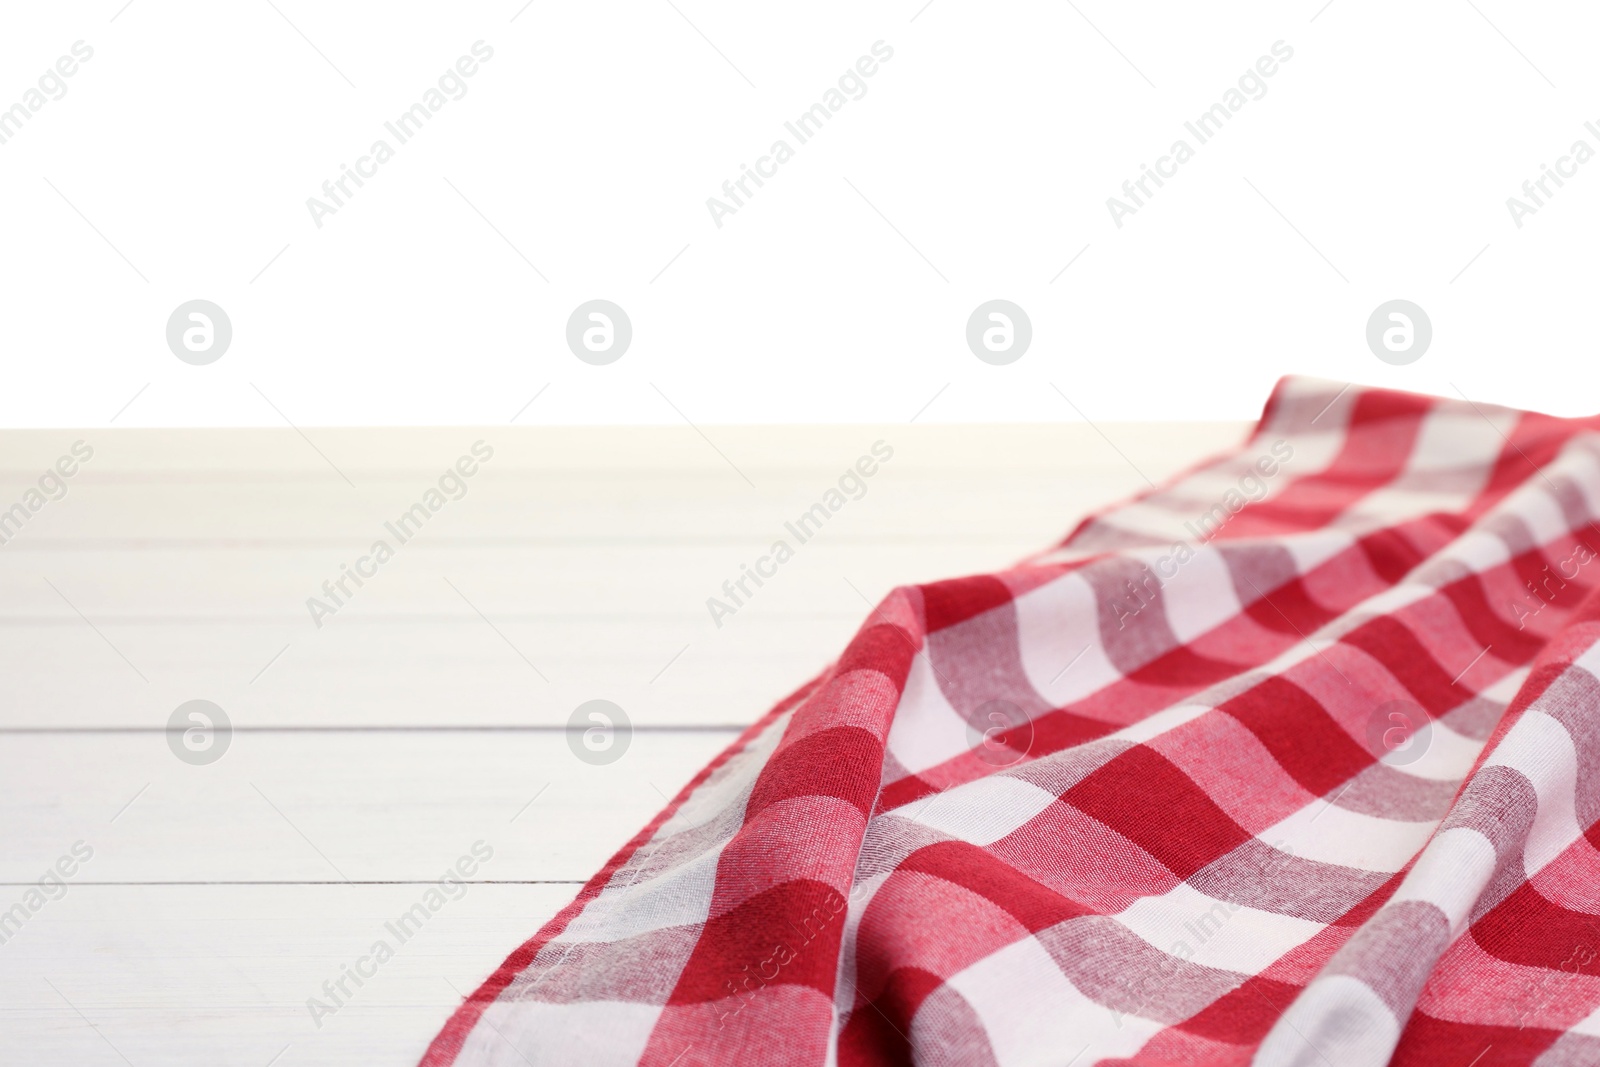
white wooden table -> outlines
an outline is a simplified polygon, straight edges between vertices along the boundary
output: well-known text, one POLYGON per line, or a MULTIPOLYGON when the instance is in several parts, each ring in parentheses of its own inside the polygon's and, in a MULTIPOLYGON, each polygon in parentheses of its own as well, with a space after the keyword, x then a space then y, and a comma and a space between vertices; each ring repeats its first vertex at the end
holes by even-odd
POLYGON ((414 1063, 452 1008, 748 722, 831 660, 873 604, 894 585, 995 569, 1060 539, 1079 518, 1240 440, 1243 424, 750 428, 137 431, 0 432, 0 511, 24 503, 0 551, 0 1063, 301 1065, 414 1063), (358 987, 347 977, 337 1010, 314 1021, 308 1002, 368 951, 478 841, 494 854, 358 987), (594 766, 575 757, 564 729, 576 705, 598 697, 622 706, 635 728, 622 759, 594 766), (233 724, 224 755, 208 765, 182 761, 169 746, 168 716, 195 698, 215 702, 233 724), (784 531, 881 439, 895 454, 804 546, 784 531), (386 529, 481 439, 495 454, 403 545, 386 529), (782 537, 796 553, 718 628, 705 603, 782 537), (342 604, 317 627, 306 602, 383 538, 395 550, 342 604), (27 490, 81 439, 93 452, 55 498, 27 512, 27 490), (59 863, 74 872, 44 894, 38 882, 59 863))

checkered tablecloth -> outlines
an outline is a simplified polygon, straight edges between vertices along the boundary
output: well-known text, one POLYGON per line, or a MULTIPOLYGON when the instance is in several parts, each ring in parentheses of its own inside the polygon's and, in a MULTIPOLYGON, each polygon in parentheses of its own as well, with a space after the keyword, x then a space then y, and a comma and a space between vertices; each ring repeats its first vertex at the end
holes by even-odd
POLYGON ((1440 399, 1304 379, 1284 379, 1242 447, 1081 524, 1062 544, 1004 572, 896 589, 872 612, 836 663, 745 732, 463 1004, 429 1048, 424 1065, 633 1064, 1243 1065, 1600 1065, 1600 602, 1586 596, 1600 574, 1600 419, 1559 419, 1457 398, 1440 399))

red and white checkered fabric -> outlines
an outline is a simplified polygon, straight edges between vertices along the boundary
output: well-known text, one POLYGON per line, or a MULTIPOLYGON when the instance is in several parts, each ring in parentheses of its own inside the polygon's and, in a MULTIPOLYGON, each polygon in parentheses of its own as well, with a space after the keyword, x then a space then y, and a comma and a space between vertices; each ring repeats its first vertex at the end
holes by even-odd
POLYGON ((1286 378, 1243 447, 1079 526, 1062 545, 1006 572, 895 590, 865 623, 836 664, 749 729, 462 1005, 426 1054, 424 1065, 803 1064, 1075 1065, 1600 1065, 1600 597, 1585 597, 1600 575, 1600 418, 1566 420, 1462 401, 1286 378))

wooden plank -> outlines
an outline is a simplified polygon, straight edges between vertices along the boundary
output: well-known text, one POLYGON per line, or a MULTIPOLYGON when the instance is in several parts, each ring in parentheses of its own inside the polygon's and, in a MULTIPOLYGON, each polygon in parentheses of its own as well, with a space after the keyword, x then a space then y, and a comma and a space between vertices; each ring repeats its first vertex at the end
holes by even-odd
POLYGON ((334 886, 74 886, 35 915, 0 948, 0 1062, 11 1064, 138 1065, 157 1064, 206 1067, 302 1067, 350 1064, 414 1065, 451 1010, 519 944, 573 897, 571 885, 471 885, 415 926, 403 944, 388 926, 426 898, 427 884, 334 886), (394 954, 380 965, 372 958, 361 969, 376 972, 359 986, 348 980, 331 1016, 307 1007, 311 997, 334 1005, 323 986, 372 953, 377 941, 386 940, 394 954))
MULTIPOLYGON (((581 701, 602 696, 622 703, 641 724, 749 722, 835 657, 877 601, 896 583, 949 575, 974 562, 972 549, 818 546, 806 548, 734 616, 713 620, 705 603, 729 577, 738 577, 737 557, 720 550, 592 551, 543 549, 516 554, 459 552, 437 569, 419 557, 394 562, 395 568, 319 629, 292 596, 313 588, 310 575, 285 576, 278 594, 264 588, 276 559, 255 552, 138 552, 138 570, 119 557, 78 561, 89 565, 0 579, 0 596, 33 613, 1 629, 0 670, 9 681, 0 719, 5 726, 160 725, 179 703, 196 697, 216 701, 242 724, 561 724, 581 701), (239 618, 238 599, 286 610, 280 619, 239 618)), ((1023 554, 1010 548, 992 554, 997 565, 1023 554)))
POLYGON ((215 702, 240 726, 531 725, 560 726, 585 699, 604 698, 620 703, 638 725, 728 724, 751 721, 836 656, 869 609, 837 580, 834 615, 792 620, 751 614, 717 631, 704 619, 580 619, 542 625, 501 619, 496 626, 546 674, 547 684, 481 620, 347 624, 292 642, 288 629, 242 625, 98 624, 151 681, 146 683, 80 620, 10 632, 0 648, 0 668, 5 674, 0 732, 10 728, 161 727, 178 704, 197 697, 215 702))
MULTIPOLYGON (((729 730, 634 733, 618 760, 593 766, 575 755, 564 732, 356 732, 235 733, 220 760, 200 767, 180 761, 162 733, 11 735, 0 748, 0 883, 33 882, 80 839, 95 853, 74 880, 99 882, 316 881, 386 881, 432 879, 475 839, 485 839, 497 852, 481 877, 509 881, 587 879, 737 734, 729 730)), ((24 888, 0 885, 2 911, 24 888)))
MULTIPOLYGON (((571 471, 544 472, 486 467, 426 521, 418 544, 704 544, 765 542, 836 486, 844 467, 764 471, 758 490, 746 488, 731 472, 571 471)), ((200 477, 176 472, 167 480, 84 470, 68 487, 66 496, 43 506, 8 549, 138 547, 138 542, 163 541, 185 545, 365 548, 394 522, 436 485, 437 469, 367 475, 357 490, 318 472, 219 472, 200 477)), ((1052 471, 1001 467, 989 472, 932 472, 887 464, 870 479, 847 487, 846 519, 872 510, 873 520, 829 523, 835 539, 893 542, 993 539, 996 515, 1059 525, 1061 507, 1094 502, 1138 483, 1138 474, 1062 464, 1052 471), (984 515, 950 505, 975 494, 1005 510, 984 515)), ((8 506, 30 488, 12 472, 0 472, 0 500, 8 506)))
MULTIPOLYGON (((503 428, 491 431, 497 451, 427 522, 418 544, 575 543, 582 545, 765 542, 824 495, 879 440, 896 439, 894 457, 862 482, 861 494, 830 527, 832 537, 886 541, 1047 540, 1060 535, 1078 510, 1132 491, 1238 439, 1238 424, 1109 427, 1117 446, 1080 424, 1026 427, 921 427, 713 428, 720 450, 684 426, 620 430, 503 428)), ((479 430, 314 430, 319 446, 290 431, 0 431, 0 510, 23 498, 48 466, 86 433, 95 439, 93 455, 5 546, 7 556, 68 546, 84 550, 149 544, 364 548, 431 488, 457 458, 467 453, 479 430)))
POLYGON ((885 440, 896 450, 893 465, 917 467, 943 475, 994 470, 997 459, 1013 470, 1109 469, 1125 465, 1124 455, 1138 465, 1196 461, 1206 452, 1236 445, 1250 424, 1243 422, 1102 422, 1097 429, 1081 422, 1042 424, 896 425, 670 426, 597 427, 557 426, 350 428, 0 430, 0 484, 24 483, 81 439, 94 448, 94 458, 81 466, 84 480, 113 475, 153 482, 183 471, 185 476, 216 475, 235 481, 241 472, 297 473, 332 483, 340 480, 332 465, 350 475, 440 469, 481 438, 497 451, 489 466, 540 471, 723 471, 731 484, 741 484, 728 462, 747 470, 829 469, 850 464, 876 440, 885 440))

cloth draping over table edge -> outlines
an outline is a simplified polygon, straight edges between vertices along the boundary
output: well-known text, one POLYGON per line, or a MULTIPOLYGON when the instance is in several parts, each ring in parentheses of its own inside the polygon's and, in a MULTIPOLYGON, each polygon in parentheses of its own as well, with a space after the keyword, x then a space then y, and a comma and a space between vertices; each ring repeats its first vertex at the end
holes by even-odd
POLYGON ((535 1064, 1125 1064, 1129 1065, 1600 1064, 1600 596, 1587 596, 1600 574, 1600 418, 1563 419, 1483 404, 1291 377, 1277 384, 1255 429, 1240 447, 1081 523, 1060 545, 1003 572, 896 589, 870 614, 838 661, 747 729, 459 1007, 424 1055, 423 1067, 535 1064))

